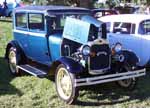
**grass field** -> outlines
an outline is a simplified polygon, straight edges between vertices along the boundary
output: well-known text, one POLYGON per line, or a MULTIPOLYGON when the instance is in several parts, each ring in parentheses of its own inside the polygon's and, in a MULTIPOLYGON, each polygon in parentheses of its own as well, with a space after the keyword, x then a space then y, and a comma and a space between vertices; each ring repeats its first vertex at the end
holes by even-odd
POLYGON ((0 21, 0 108, 141 108, 150 107, 150 76, 148 72, 146 76, 142 78, 139 79, 138 82, 136 89, 132 91, 125 91, 117 86, 115 83, 112 83, 100 85, 81 88, 80 95, 76 104, 77 105, 67 105, 60 100, 57 96, 54 82, 51 80, 44 78, 41 79, 36 77, 25 74, 25 75, 19 77, 15 77, 10 74, 8 69, 7 64, 4 59, 5 47, 8 41, 12 39, 11 29, 13 25, 9 22, 4 22, 0 21))

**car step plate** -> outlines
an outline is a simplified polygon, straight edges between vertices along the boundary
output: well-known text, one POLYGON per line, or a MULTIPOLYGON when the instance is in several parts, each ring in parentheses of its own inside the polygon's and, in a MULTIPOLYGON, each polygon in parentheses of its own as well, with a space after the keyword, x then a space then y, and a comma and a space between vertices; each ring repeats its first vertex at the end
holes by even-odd
POLYGON ((19 65, 16 67, 28 73, 38 77, 43 77, 47 75, 48 74, 43 71, 38 69, 37 68, 27 64, 23 65, 19 65))

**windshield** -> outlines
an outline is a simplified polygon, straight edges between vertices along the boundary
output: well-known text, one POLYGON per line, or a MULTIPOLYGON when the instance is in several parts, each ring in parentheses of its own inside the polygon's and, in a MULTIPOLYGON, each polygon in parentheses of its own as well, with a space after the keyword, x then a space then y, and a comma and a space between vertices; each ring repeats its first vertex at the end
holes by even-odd
POLYGON ((83 16, 88 14, 57 14, 59 15, 54 15, 52 19, 53 19, 52 22, 53 31, 54 30, 59 30, 64 28, 65 21, 67 17, 76 18, 77 19, 81 19, 82 15, 83 16))
POLYGON ((141 22, 139 26, 139 31, 138 29, 139 34, 144 34, 145 35, 150 34, 150 20, 146 20, 142 22, 141 22))

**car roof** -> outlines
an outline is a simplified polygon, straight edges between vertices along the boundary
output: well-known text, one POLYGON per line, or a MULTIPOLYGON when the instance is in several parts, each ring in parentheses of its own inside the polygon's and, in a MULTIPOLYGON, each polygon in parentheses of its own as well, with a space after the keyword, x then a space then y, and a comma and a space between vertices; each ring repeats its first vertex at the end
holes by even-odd
POLYGON ((15 12, 25 11, 34 12, 56 12, 54 11, 58 12, 56 11, 61 12, 66 11, 70 11, 79 12, 77 11, 81 12, 80 11, 86 12, 90 12, 90 10, 85 8, 76 7, 62 6, 52 6, 54 5, 46 6, 36 6, 32 5, 34 6, 30 6, 20 7, 15 9, 15 12))
POLYGON ((104 12, 102 11, 111 12, 109 11, 113 12, 117 12, 116 11, 115 9, 103 8, 95 8, 90 11, 95 12, 104 12))
POLYGON ((144 20, 146 20, 150 19, 150 15, 140 14, 122 14, 118 15, 114 15, 104 16, 105 17, 98 18, 98 20, 106 22, 127 22, 138 23, 144 20))

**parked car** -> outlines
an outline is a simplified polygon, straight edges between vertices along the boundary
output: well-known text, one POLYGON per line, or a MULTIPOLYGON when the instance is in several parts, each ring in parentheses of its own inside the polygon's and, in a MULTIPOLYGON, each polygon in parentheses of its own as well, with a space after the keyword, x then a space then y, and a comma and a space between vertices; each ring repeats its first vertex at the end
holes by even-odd
POLYGON ((117 10, 120 14, 137 14, 140 10, 140 6, 136 5, 126 5, 124 6, 118 6, 113 9, 117 10))
POLYGON ((111 50, 107 41, 106 40, 106 27, 105 23, 98 21, 94 18, 87 15, 90 14, 90 10, 82 8, 77 8, 61 6, 26 6, 28 7, 18 8, 14 11, 13 26, 13 31, 14 39, 8 43, 5 56, 8 61, 11 73, 15 75, 19 75, 20 70, 22 70, 33 75, 40 77, 44 77, 50 74, 55 75, 56 90, 59 97, 67 103, 70 104, 74 102, 78 96, 78 91, 82 85, 83 86, 98 84, 115 81, 117 81, 122 87, 130 89, 134 87, 136 82, 136 78, 145 75, 145 69, 141 69, 139 70, 134 67, 138 59, 137 57, 128 51, 122 52, 119 45, 114 46, 114 52, 111 56, 111 50), (113 65, 117 67, 112 69, 112 60, 114 61, 113 65), (97 38, 99 34, 103 38, 97 38), (128 62, 129 58, 133 62, 128 62), (128 58, 125 57, 128 56, 128 58))
POLYGON ((21 6, 19 3, 19 1, 17 2, 16 0, 12 1, 14 0, 1 0, 0 3, 0 16, 2 16, 11 17, 12 15, 12 13, 13 9, 14 9, 21 6))
POLYGON ((97 8, 95 9, 90 10, 92 11, 92 16, 94 16, 96 18, 101 18, 99 17, 110 15, 114 15, 115 13, 115 15, 120 13, 116 12, 118 11, 114 9, 100 8, 97 8))
POLYGON ((140 66, 145 66, 150 63, 150 54, 148 49, 150 49, 150 16, 148 15, 143 15, 137 14, 139 15, 131 14, 127 14, 123 15, 119 15, 105 16, 106 17, 99 18, 99 20, 104 22, 107 23, 107 31, 109 32, 108 37, 110 45, 110 46, 114 46, 112 45, 119 42, 122 44, 123 49, 128 49, 134 52, 138 57, 140 61, 139 62, 137 65, 140 66))

